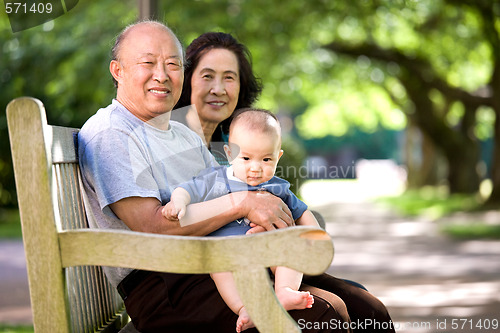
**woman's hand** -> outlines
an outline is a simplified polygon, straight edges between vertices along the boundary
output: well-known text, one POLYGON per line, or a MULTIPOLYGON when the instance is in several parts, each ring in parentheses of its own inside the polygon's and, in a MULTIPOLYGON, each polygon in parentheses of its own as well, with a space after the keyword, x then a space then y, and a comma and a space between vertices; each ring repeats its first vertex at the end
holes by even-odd
POLYGON ((246 217, 255 225, 259 226, 266 230, 271 230, 285 228, 294 225, 294 221, 291 212, 285 203, 278 197, 264 191, 254 191, 250 192, 238 192, 232 194, 244 195, 240 203, 244 212, 246 217))

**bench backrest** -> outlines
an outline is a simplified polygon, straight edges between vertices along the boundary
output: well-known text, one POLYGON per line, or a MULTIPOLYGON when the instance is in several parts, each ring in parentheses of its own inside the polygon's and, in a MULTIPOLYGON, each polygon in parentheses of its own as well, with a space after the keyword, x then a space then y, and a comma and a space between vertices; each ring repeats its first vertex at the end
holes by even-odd
POLYGON ((12 102, 8 107, 9 132, 16 178, 17 193, 22 223, 23 237, 27 262, 33 318, 35 330, 41 332, 91 332, 103 330, 118 331, 125 319, 123 302, 117 292, 107 281, 100 266, 76 266, 63 269, 57 235, 59 231, 66 230, 88 228, 79 183, 80 174, 74 140, 78 130, 74 129, 47 125, 46 118, 43 106, 38 100, 23 98, 12 102))

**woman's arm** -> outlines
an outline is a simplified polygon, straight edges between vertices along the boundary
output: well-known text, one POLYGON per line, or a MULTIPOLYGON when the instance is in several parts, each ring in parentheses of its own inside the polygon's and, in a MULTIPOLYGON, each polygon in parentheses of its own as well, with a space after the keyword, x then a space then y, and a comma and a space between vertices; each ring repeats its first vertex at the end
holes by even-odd
POLYGON ((183 218, 183 224, 187 223, 185 227, 181 227, 178 220, 168 220, 162 214, 163 205, 155 198, 129 197, 109 205, 112 210, 131 230, 143 232, 178 235, 202 236, 218 229, 228 223, 242 217, 246 217, 256 224, 261 226, 267 230, 272 230, 278 228, 284 228, 294 224, 290 211, 283 201, 271 194, 265 194, 254 192, 239 192, 226 195, 216 199, 189 205, 183 218))

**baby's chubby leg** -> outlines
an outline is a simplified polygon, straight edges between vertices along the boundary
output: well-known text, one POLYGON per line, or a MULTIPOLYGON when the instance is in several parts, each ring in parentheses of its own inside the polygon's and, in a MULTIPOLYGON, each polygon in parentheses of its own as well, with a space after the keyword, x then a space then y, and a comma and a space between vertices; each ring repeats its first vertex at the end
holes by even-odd
POLYGON ((228 272, 221 273, 212 273, 211 276, 216 285, 219 292, 221 296, 230 309, 239 316, 237 321, 236 328, 236 332, 241 332, 247 329, 255 326, 251 320, 239 296, 232 274, 228 272))
POLYGON ((298 290, 300 286, 302 278, 302 273, 296 271, 286 267, 276 267, 275 274, 275 291, 278 299, 285 310, 299 310, 313 307, 314 300, 313 296, 307 291, 300 291, 298 290))
POLYGON ((255 326, 251 320, 245 308, 246 307, 242 307, 239 312, 238 315, 239 315, 236 326, 236 332, 240 333, 241 332, 247 329, 251 328, 255 326))

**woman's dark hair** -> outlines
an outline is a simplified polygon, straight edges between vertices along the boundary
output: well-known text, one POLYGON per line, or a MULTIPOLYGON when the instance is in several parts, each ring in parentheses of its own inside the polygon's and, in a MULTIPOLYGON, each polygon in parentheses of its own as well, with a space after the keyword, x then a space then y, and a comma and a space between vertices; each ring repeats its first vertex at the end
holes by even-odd
MULTIPOLYGON (((186 50, 186 58, 183 88, 181 96, 175 108, 179 108, 187 106, 191 104, 191 80, 194 70, 203 56, 209 51, 213 49, 226 49, 234 53, 238 61, 239 67, 240 89, 236 109, 251 107, 262 91, 262 85, 260 79, 256 78, 252 70, 251 55, 247 48, 236 40, 232 35, 220 32, 209 32, 201 35, 197 38, 193 40, 186 50)), ((229 122, 226 120, 221 123, 224 132, 227 132, 229 122)), ((212 138, 213 140, 219 138, 212 138)))

